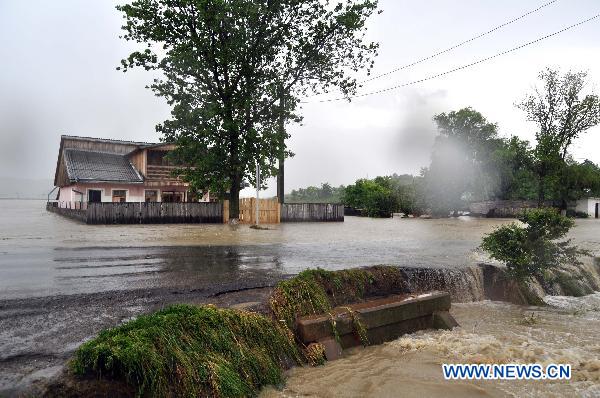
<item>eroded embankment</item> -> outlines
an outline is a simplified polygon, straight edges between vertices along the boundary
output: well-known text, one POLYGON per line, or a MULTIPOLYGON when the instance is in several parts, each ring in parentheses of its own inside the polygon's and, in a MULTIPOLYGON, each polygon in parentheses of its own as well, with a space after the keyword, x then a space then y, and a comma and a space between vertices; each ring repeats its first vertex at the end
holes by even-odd
POLYGON ((122 325, 102 332, 95 338, 83 344, 76 352, 68 370, 45 391, 48 396, 102 396, 106 394, 124 396, 254 396, 262 386, 282 382, 282 371, 290 366, 301 363, 323 363, 323 352, 315 352, 294 339, 294 319, 303 315, 328 312, 333 306, 359 301, 370 297, 408 292, 403 274, 398 268, 382 266, 338 271, 308 270, 277 285, 263 314, 206 306, 176 305, 149 315, 143 315, 122 325), (115 392, 111 385, 118 387, 115 392))
POLYGON ((600 397, 600 346, 597 336, 600 325, 600 292, 579 298, 560 296, 546 296, 549 306, 537 307, 517 305, 495 301, 485 301, 453 304, 451 312, 461 326, 452 330, 428 330, 406 335, 392 342, 353 351, 343 358, 315 368, 297 367, 288 372, 284 389, 266 388, 260 398, 313 397, 331 398, 342 396, 348 398, 401 396, 407 398, 438 397, 600 397), (442 363, 479 363, 483 364, 534 363, 544 364, 559 363, 571 363, 573 375, 570 381, 494 380, 468 380, 447 382, 440 368, 442 363))
POLYGON ((517 281, 509 277, 502 266, 483 263, 475 266, 453 269, 402 267, 401 269, 405 275, 410 291, 414 292, 432 290, 440 290, 450 292, 453 302, 469 302, 485 300, 505 301, 516 304, 544 305, 543 297, 547 295, 558 296, 572 296, 579 297, 600 290, 600 261, 598 257, 593 260, 589 259, 579 266, 566 267, 549 272, 544 278, 540 277, 525 281, 517 281))

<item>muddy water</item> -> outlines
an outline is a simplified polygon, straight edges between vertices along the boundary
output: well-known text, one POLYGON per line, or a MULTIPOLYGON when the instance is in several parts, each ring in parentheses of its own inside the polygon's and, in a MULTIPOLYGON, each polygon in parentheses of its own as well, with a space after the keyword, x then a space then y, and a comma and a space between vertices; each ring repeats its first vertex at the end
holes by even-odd
MULTIPOLYGON (((345 223, 297 223, 276 225, 267 231, 251 230, 247 226, 209 225, 131 225, 87 226, 45 211, 43 201, 22 201, 0 200, 0 299, 160 287, 196 288, 200 285, 231 279, 234 275, 268 272, 278 274, 293 274, 311 266, 332 269, 378 264, 426 267, 462 267, 472 265, 483 258, 476 250, 482 235, 511 220, 478 219, 466 217, 438 220, 346 218, 345 223)), ((600 248, 600 221, 580 221, 574 231, 574 240, 593 250, 600 248)))
POLYGON ((477 247, 482 235, 505 221, 465 218, 444 220, 372 219, 347 217, 345 223, 302 223, 280 224, 267 231, 251 230, 247 226, 209 225, 128 225, 90 226, 77 223, 46 211, 42 201, 0 201, 0 298, 16 298, 159 287, 195 288, 246 273, 270 272, 283 275, 296 273, 308 267, 321 267, 331 269, 386 263, 390 264, 433 267, 459 267, 474 264, 479 256, 471 251, 477 247))
MULTIPOLYGON (((20 201, 0 200, 0 395, 9 395, 60 370, 62 365, 77 346, 100 331, 143 313, 177 302, 199 303, 214 302, 216 294, 272 285, 285 276, 310 267, 333 269, 379 264, 438 268, 447 285, 456 287, 455 291, 470 293, 458 299, 472 300, 478 297, 473 275, 455 270, 473 265, 484 258, 475 250, 484 234, 511 220, 476 219, 465 217, 443 220, 346 218, 345 223, 303 223, 278 225, 267 231, 250 230, 247 226, 207 225, 136 225, 86 226, 45 211, 43 201, 20 201)), ((600 222, 593 220, 578 221, 572 236, 576 242, 600 255, 600 222)), ((431 364, 438 355, 418 350, 410 354, 418 361, 431 364)), ((428 368, 432 376, 438 374, 437 364, 428 368)), ((390 360, 390 370, 398 359, 395 353, 390 360)), ((342 373, 338 373, 341 382, 346 378, 342 373)), ((262 298, 246 299, 259 302, 262 298)), ((412 368, 404 366, 406 373, 412 368)))
POLYGON ((462 326, 451 331, 422 331, 383 345, 350 351, 343 359, 315 368, 301 368, 290 371, 286 386, 281 392, 271 388, 262 392, 262 398, 286 397, 425 397, 434 396, 457 397, 502 397, 506 396, 525 397, 596 397, 600 396, 600 343, 597 336, 600 331, 600 293, 581 298, 563 297, 548 297, 549 308, 525 307, 490 301, 452 305, 452 313, 462 326), (541 381, 443 381, 441 363, 571 363, 573 371, 572 380, 551 382, 541 381))

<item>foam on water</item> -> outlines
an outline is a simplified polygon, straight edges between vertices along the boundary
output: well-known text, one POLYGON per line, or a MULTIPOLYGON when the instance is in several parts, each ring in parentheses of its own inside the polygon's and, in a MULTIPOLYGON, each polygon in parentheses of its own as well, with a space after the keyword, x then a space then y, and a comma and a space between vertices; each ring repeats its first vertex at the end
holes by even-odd
POLYGON ((583 297, 561 296, 544 296, 544 302, 553 307, 567 311, 571 311, 582 315, 587 318, 600 319, 600 291, 583 297))
POLYGON ((600 397, 600 342, 597 337, 600 326, 596 304, 600 304, 600 292, 580 298, 564 297, 547 298, 550 307, 526 307, 497 302, 485 301, 452 305, 452 313, 462 326, 450 331, 421 331, 382 345, 352 351, 343 359, 329 363, 322 367, 297 369, 292 371, 283 391, 268 390, 264 396, 398 396, 401 390, 404 396, 469 396, 564 397, 569 396, 600 397), (572 365, 572 379, 568 381, 475 381, 449 382, 442 379, 441 363, 567 363, 572 365), (405 388, 411 388, 407 394, 405 388))

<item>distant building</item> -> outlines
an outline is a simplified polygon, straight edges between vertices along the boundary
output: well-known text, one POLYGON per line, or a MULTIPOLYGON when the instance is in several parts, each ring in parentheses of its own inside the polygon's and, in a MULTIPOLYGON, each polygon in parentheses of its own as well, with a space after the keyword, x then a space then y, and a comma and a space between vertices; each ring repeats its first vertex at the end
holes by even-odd
POLYGON ((57 200, 63 202, 166 202, 209 201, 208 193, 201 198, 192 198, 188 191, 188 184, 171 174, 175 167, 166 158, 167 153, 175 148, 173 144, 137 142, 63 135, 61 139, 54 181, 54 185, 59 188, 57 200))
POLYGON ((589 217, 600 218, 600 198, 592 197, 580 199, 575 202, 574 207, 575 211, 578 212, 587 213, 589 217))

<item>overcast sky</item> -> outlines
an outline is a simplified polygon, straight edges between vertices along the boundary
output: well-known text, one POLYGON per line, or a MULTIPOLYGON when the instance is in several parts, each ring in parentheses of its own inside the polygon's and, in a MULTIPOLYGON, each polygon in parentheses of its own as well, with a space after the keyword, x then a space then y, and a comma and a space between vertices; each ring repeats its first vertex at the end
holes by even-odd
MULTIPOLYGON (((133 47, 119 38, 122 20, 112 1, 60 0, 0 0, 0 177, 52 178, 61 134, 148 141, 159 141, 154 125, 169 116, 169 107, 144 87, 152 78, 142 70, 124 74, 114 69, 133 47)), ((598 19, 536 44, 485 63, 420 84, 346 102, 310 103, 303 107, 304 122, 302 126, 288 126, 292 136, 289 145, 296 156, 286 162, 286 190, 327 181, 335 185, 352 183, 356 178, 397 173, 415 173, 428 164, 430 148, 435 132, 431 119, 435 113, 471 106, 499 125, 502 134, 532 139, 535 129, 513 105, 535 85, 537 73, 546 66, 589 71, 592 89, 600 93, 600 23, 598 19)), ((494 0, 428 1, 380 0, 381 15, 375 16, 369 24, 369 36, 380 43, 380 55, 376 61, 375 75, 412 62, 470 38, 540 6, 549 0, 494 0)), ((540 11, 502 29, 439 57, 372 82, 363 91, 388 87, 434 75, 520 45, 600 13, 600 2, 596 0, 559 0, 540 11)), ((596 127, 575 143, 572 152, 580 160, 588 158, 600 164, 600 127, 596 127)))

